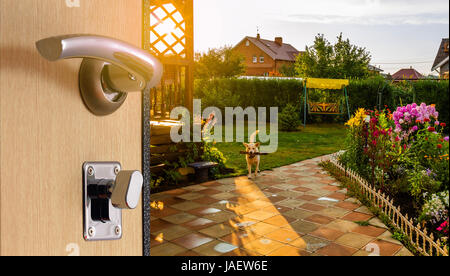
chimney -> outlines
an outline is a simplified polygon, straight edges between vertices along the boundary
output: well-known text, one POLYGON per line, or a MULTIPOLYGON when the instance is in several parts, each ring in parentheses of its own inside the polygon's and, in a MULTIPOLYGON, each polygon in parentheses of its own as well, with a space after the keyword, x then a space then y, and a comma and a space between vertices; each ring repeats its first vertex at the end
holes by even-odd
POLYGON ((275 39, 275 43, 279 45, 280 46, 284 45, 283 44, 283 38, 281 37, 276 37, 275 39))
POLYGON ((257 33, 257 39, 260 40, 260 38, 261 38, 259 33, 257 33))

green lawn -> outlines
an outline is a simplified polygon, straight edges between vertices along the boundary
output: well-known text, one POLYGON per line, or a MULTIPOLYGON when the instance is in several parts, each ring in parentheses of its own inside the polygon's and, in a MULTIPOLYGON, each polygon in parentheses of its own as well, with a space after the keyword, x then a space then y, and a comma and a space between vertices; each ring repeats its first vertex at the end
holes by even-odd
MULTIPOLYGON (((268 170, 324 155, 336 152, 344 148, 346 129, 344 125, 330 124, 323 124, 319 125, 309 125, 298 132, 279 132, 279 144, 277 152, 266 156, 262 156, 261 170, 268 170)), ((217 143, 216 146, 224 155, 227 159, 227 167, 234 169, 235 173, 222 176, 220 177, 227 177, 247 174, 247 169, 245 157, 238 152, 246 150, 241 143, 217 143)), ((246 132, 246 139, 248 140, 246 132)))

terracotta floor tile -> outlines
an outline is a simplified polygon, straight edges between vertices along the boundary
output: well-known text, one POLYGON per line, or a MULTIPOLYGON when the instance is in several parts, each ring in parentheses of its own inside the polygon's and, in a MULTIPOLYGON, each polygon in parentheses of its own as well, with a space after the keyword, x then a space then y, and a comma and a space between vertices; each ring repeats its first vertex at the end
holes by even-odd
POLYGON ((208 214, 210 215, 205 215, 204 218, 214 221, 218 223, 222 223, 231 220, 236 217, 236 214, 230 212, 224 211, 223 211, 219 213, 208 214))
POLYGON ((235 197, 236 195, 232 193, 228 192, 222 192, 224 193, 217 194, 210 196, 212 197, 219 200, 227 200, 227 199, 235 197))
POLYGON ((301 220, 299 220, 297 221, 292 223, 288 225, 283 227, 283 228, 290 229, 302 234, 307 234, 314 231, 318 228, 318 225, 316 224, 301 220))
POLYGON ((267 197, 267 199, 269 199, 271 203, 276 203, 282 201, 286 199, 286 197, 278 195, 274 195, 274 196, 267 197))
POLYGON ((268 256, 309 256, 309 253, 292 246, 286 245, 282 247, 278 249, 277 249, 269 254, 268 256))
POLYGON ((291 230, 285 229, 279 229, 275 231, 265 235, 265 237, 269 238, 269 239, 284 243, 289 243, 294 241, 301 237, 300 236, 297 232, 291 230))
POLYGON ((167 191, 162 193, 162 194, 176 196, 184 194, 189 193, 189 191, 182 189, 175 189, 173 190, 167 191))
POLYGON ((214 240, 213 239, 208 237, 207 236, 196 233, 191 233, 193 234, 190 234, 174 240, 172 242, 187 249, 193 249, 200 246, 210 242, 214 240))
POLYGON ((210 227, 216 224, 216 222, 203 218, 198 218, 191 221, 182 224, 182 226, 193 230, 200 230, 205 228, 210 227))
POLYGON ((348 214, 350 211, 345 209, 334 207, 329 207, 327 208, 322 210, 317 213, 319 214, 333 218, 335 218, 337 219, 342 217, 348 214))
POLYGON ((213 241, 211 242, 203 245, 194 249, 194 251, 198 253, 202 256, 220 256, 227 253, 231 252, 239 248, 236 247, 236 246, 218 241, 213 241))
POLYGON ((372 242, 370 242, 378 246, 380 250, 380 256, 393 256, 398 252, 399 252, 402 247, 401 245, 396 244, 392 243, 382 240, 377 240, 372 242))
POLYGON ((169 241, 164 240, 163 235, 164 234, 156 235, 151 234, 150 237, 150 246, 153 247, 161 245, 168 242, 169 241))
POLYGON ((277 214, 283 214, 294 209, 287 207, 274 204, 275 205, 271 205, 262 209, 263 211, 270 212, 277 214))
POLYGON ((172 243, 167 243, 157 246, 151 248, 150 255, 153 256, 173 256, 180 253, 184 252, 187 250, 184 248, 179 246, 172 243))
POLYGON ((352 230, 352 232, 358 233, 369 236, 373 237, 377 237, 383 234, 386 230, 386 229, 379 228, 371 226, 359 226, 352 230))
POLYGON ((327 196, 327 197, 335 199, 342 201, 343 201, 348 197, 344 194, 340 193, 334 193, 332 194, 327 196))
POLYGON ((301 206, 303 204, 305 204, 305 201, 296 199, 288 199, 277 203, 277 205, 279 205, 290 208, 297 208, 301 206))
POLYGON ((247 243, 249 243, 257 239, 261 238, 261 236, 251 232, 243 230, 244 231, 240 231, 234 232, 230 234, 220 238, 222 240, 228 243, 241 247, 247 243))
POLYGON ((280 228, 263 222, 259 222, 247 228, 249 232, 259 235, 265 235, 275 231, 279 229, 280 228))
POLYGON ((355 252, 359 251, 357 249, 332 243, 332 244, 329 245, 317 251, 318 253, 324 256, 352 256, 355 252))
POLYGON ((188 251, 186 251, 175 255, 173 256, 189 257, 197 257, 201 256, 201 255, 194 251, 190 250, 188 251))
POLYGON ((338 207, 349 210, 353 211, 354 210, 360 207, 360 205, 349 202, 340 202, 335 205, 337 207, 338 207))
POLYGON ((327 208, 323 206, 310 203, 305 203, 307 204, 304 204, 300 206, 299 207, 299 208, 311 211, 318 212, 316 211, 320 211, 327 208))
POLYGON ((217 202, 220 201, 216 199, 208 196, 206 196, 199 198, 191 201, 194 202, 204 205, 209 205, 217 202))
POLYGON ((327 224, 334 220, 334 219, 324 216, 317 214, 315 214, 309 217, 305 218, 306 221, 313 222, 319 224, 327 224))
POLYGON ((344 220, 337 219, 326 225, 327 228, 331 228, 345 233, 350 232, 354 230, 359 227, 356 223, 344 220))
POLYGON ((353 212, 341 218, 344 220, 347 220, 355 222, 362 221, 366 221, 373 217, 373 215, 370 215, 357 212, 353 212))
POLYGON ((204 195, 213 195, 222 193, 223 192, 213 189, 207 189, 197 192, 204 195))
POLYGON ((208 182, 201 184, 201 186, 208 187, 213 187, 222 186, 222 184, 216 181, 210 181, 212 182, 208 182))
POLYGON ((186 213, 179 213, 174 215, 173 215, 162 218, 164 220, 173 224, 182 224, 189 221, 196 219, 197 217, 193 215, 186 213))
POLYGON ((306 247, 303 249, 306 250, 309 252, 315 252, 320 249, 330 244, 330 241, 324 239, 309 235, 307 235, 300 238, 306 243, 306 247))
POLYGON ((154 233, 162 230, 169 227, 173 226, 175 225, 171 223, 160 219, 157 219, 151 222, 151 232, 154 233))
POLYGON ((264 222, 275 226, 279 226, 279 227, 287 225, 292 222, 297 221, 295 220, 297 219, 286 216, 281 215, 277 215, 263 221, 264 222))
POLYGON ((246 256, 250 257, 255 256, 260 256, 262 255, 254 252, 252 252, 248 251, 241 248, 236 249, 228 253, 221 255, 224 256, 240 257, 244 257, 246 256))
POLYGON ((410 256, 414 256, 409 250, 404 247, 399 251, 398 252, 395 256, 401 256, 405 257, 410 256))
POLYGON ((336 191, 340 190, 340 188, 335 186, 326 186, 324 187, 321 188, 328 191, 336 191))
POLYGON ((162 200, 159 201, 163 202, 164 206, 169 206, 185 202, 185 201, 186 200, 175 197, 170 197, 166 198, 162 200))
POLYGON ((275 214, 270 212, 260 211, 256 211, 251 213, 246 214, 246 217, 256 220, 263 221, 274 216, 275 214))
POLYGON ((312 201, 318 199, 318 197, 309 195, 303 195, 296 198, 299 199, 307 201, 312 201))
POLYGON ((203 197, 205 195, 195 192, 190 192, 192 193, 188 193, 177 196, 177 197, 185 200, 189 200, 189 201, 203 197))
POLYGON ((248 244, 246 244, 244 249, 248 250, 264 255, 266 255, 284 246, 282 243, 265 238, 261 238, 254 241, 248 244))
MULTIPOLYGON (((251 207, 257 209, 262 209, 269 206, 272 206, 273 204, 269 202, 261 200, 257 200, 255 201, 254 201, 248 204, 251 207)), ((278 203, 277 204, 278 206, 278 203)))
POLYGON ((233 228, 230 227, 224 224, 219 224, 200 230, 199 232, 206 235, 211 237, 218 238, 228 235, 233 232, 233 228))
POLYGON ((288 211, 284 213, 283 212, 283 216, 290 217, 296 219, 303 219, 309 217, 315 213, 307 210, 295 209, 294 209, 289 211, 288 211))
POLYGON ((272 187, 270 187, 263 190, 265 191, 276 194, 280 192, 284 191, 284 190, 272 187))
POLYGON ((304 187, 298 187, 292 190, 295 190, 293 191, 306 192, 311 191, 311 189, 304 187))
POLYGON ((346 233, 335 241, 336 243, 347 246, 355 248, 360 249, 366 246, 367 244, 373 240, 373 238, 368 236, 355 233, 346 233))
POLYGON ((341 236, 345 233, 334 229, 325 227, 322 227, 310 233, 310 235, 323 238, 328 240, 333 241, 340 237, 341 236))
POLYGON ((207 215, 223 212, 221 211, 223 210, 219 209, 206 206, 205 206, 203 207, 202 207, 188 211, 188 213, 201 217, 207 215))
POLYGON ((165 240, 170 241, 183 236, 187 234, 192 232, 192 230, 185 227, 183 227, 179 225, 175 225, 164 229, 160 231, 154 232, 152 234, 161 238, 165 240))
POLYGON ((171 205, 172 208, 182 211, 187 211, 201 207, 202 205, 198 203, 190 201, 184 201, 186 202, 175 204, 176 205, 171 205))
POLYGON ((151 210, 151 216, 158 218, 162 218, 168 216, 169 216, 180 213, 180 211, 173 208, 168 207, 164 207, 164 209, 162 210, 151 210))

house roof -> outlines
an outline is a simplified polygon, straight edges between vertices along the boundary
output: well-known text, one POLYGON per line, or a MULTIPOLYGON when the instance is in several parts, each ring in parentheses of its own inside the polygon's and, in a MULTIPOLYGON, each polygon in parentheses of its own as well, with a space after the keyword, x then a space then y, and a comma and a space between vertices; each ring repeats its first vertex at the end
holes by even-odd
POLYGON ((412 68, 408 68, 410 69, 402 69, 392 75, 392 78, 395 80, 416 80, 423 79, 423 75, 418 72, 414 69, 412 68))
POLYGON ((432 71, 436 70, 437 68, 442 66, 441 64, 446 58, 448 62, 449 52, 448 53, 449 42, 449 38, 443 38, 440 47, 437 54, 436 58, 432 67, 432 71), (447 52, 445 51, 447 48, 447 52))
POLYGON ((368 67, 369 70, 371 71, 380 72, 384 72, 384 70, 382 70, 382 69, 375 66, 369 64, 368 67))
POLYGON ((282 43, 281 46, 274 41, 256 38, 247 36, 241 41, 238 45, 247 39, 249 41, 259 48, 268 55, 275 60, 290 61, 295 62, 297 56, 300 52, 290 44, 282 43))

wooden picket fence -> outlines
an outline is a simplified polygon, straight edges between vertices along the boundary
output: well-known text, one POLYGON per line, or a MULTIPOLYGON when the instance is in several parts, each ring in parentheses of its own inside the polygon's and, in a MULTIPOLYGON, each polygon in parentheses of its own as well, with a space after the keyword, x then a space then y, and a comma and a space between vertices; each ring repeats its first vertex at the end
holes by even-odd
POLYGON ((368 182, 352 170, 345 167, 339 160, 340 153, 331 155, 329 161, 334 167, 342 172, 350 179, 359 185, 364 195, 387 216, 388 216, 394 225, 402 231, 402 233, 408 237, 410 241, 420 253, 426 256, 448 256, 448 247, 443 248, 440 240, 434 237, 433 233, 429 234, 427 230, 419 225, 415 226, 412 218, 408 218, 408 215, 404 216, 401 212, 400 207, 396 207, 393 200, 380 191, 371 186, 368 182))

